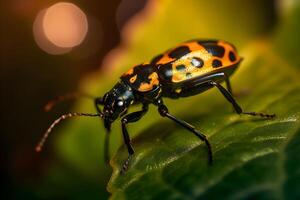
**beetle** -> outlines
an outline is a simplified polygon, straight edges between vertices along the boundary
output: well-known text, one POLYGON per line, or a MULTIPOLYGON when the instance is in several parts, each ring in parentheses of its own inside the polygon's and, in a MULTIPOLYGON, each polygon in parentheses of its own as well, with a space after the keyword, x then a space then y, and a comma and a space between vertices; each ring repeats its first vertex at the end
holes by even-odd
MULTIPOLYGON (((96 114, 82 113, 70 113, 63 115, 52 123, 37 146, 35 150, 40 151, 47 137, 54 127, 61 121, 67 118, 78 116, 101 117, 104 122, 104 126, 108 133, 110 133, 111 125, 116 119, 120 118, 121 122, 123 138, 128 151, 128 157, 125 161, 122 166, 121 172, 125 172, 129 166, 130 160, 134 154, 134 150, 131 144, 129 134, 127 130, 127 124, 135 122, 142 118, 148 110, 149 104, 157 106, 159 114, 175 122, 192 133, 205 143, 208 153, 208 163, 211 164, 213 160, 212 148, 206 136, 193 126, 171 114, 163 101, 163 98, 180 99, 178 98, 187 97, 199 94, 213 87, 217 88, 225 98, 225 99, 231 103, 236 113, 269 118, 275 117, 275 114, 267 114, 256 112, 245 112, 238 104, 233 96, 229 78, 243 60, 238 54, 234 45, 222 40, 191 40, 180 44, 175 48, 168 50, 164 53, 154 57, 151 61, 134 66, 122 75, 116 85, 102 97, 95 97, 94 101, 97 112, 96 114), (131 105, 139 102, 142 106, 141 110, 128 114, 127 111, 131 105), (225 81, 226 88, 220 84, 225 81)), ((105 161, 109 160, 108 154, 109 134, 106 135, 105 144, 105 161)), ((58 101, 74 97, 72 96, 65 96, 55 100, 58 101)))

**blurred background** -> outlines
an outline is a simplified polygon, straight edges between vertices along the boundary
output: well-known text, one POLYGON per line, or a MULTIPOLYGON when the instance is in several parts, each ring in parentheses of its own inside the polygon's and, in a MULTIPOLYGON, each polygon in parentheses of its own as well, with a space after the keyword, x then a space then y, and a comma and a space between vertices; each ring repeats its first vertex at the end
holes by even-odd
MULTIPOLYGON (((74 0, 65 2, 53 0, 12 0, 1 2, 1 100, 1 160, 2 176, 1 199, 106 199, 110 196, 105 187, 111 172, 110 168, 101 166, 101 175, 80 170, 72 165, 57 154, 50 142, 41 154, 35 154, 34 148, 40 137, 53 119, 62 113, 66 113, 71 110, 74 102, 62 103, 50 113, 44 113, 43 108, 45 103, 57 96, 66 93, 79 90, 81 80, 91 76, 95 73, 104 74, 109 78, 116 79, 115 73, 110 73, 110 67, 105 64, 113 62, 114 58, 112 50, 120 44, 124 44, 124 38, 131 33, 129 28, 124 28, 129 21, 137 23, 137 14, 146 10, 155 19, 155 15, 166 19, 155 30, 152 26, 143 29, 149 36, 154 31, 153 38, 144 38, 142 33, 130 39, 139 47, 136 52, 142 52, 129 62, 123 62, 122 69, 128 69, 127 63, 141 62, 150 58, 160 51, 173 46, 178 42, 195 38, 220 38, 228 40, 242 47, 253 39, 263 37, 269 34, 279 22, 278 17, 284 13, 287 6, 292 1, 258 0, 241 2, 234 0, 229 0, 220 4, 216 1, 209 3, 202 1, 186 1, 189 6, 181 9, 166 9, 167 5, 177 6, 171 3, 153 3, 156 1, 138 0, 120 0, 102 1, 74 0), (189 20, 179 17, 191 12, 187 8, 193 9, 191 13, 199 10, 199 15, 190 16, 189 20), (201 20, 202 27, 194 26, 190 19, 201 20), (110 51, 109 62, 103 63, 105 57, 110 51), (153 49, 149 47, 156 43, 153 49)), ((91 168, 98 170, 100 166, 96 165, 91 168)), ((140 15, 140 25, 144 22, 140 15)))
POLYGON ((120 32, 127 21, 144 7, 146 0, 83 1, 77 0, 64 2, 55 0, 14 0, 10 1, 1 1, 1 116, 1 169, 2 176, 1 199, 18 199, 69 198, 77 196, 74 191, 83 189, 84 193, 96 199, 108 197, 104 189, 98 189, 96 183, 88 185, 78 184, 80 175, 72 174, 74 182, 69 185, 70 190, 58 187, 50 181, 43 186, 44 175, 56 158, 51 148, 46 148, 42 154, 34 153, 34 147, 47 126, 54 117, 69 110, 73 103, 71 102, 60 105, 52 113, 46 113, 42 110, 46 102, 56 96, 72 91, 77 91, 79 80, 88 73, 99 70, 104 56, 109 51, 118 45, 120 38, 120 32), (40 195, 47 191, 50 195, 40 195))

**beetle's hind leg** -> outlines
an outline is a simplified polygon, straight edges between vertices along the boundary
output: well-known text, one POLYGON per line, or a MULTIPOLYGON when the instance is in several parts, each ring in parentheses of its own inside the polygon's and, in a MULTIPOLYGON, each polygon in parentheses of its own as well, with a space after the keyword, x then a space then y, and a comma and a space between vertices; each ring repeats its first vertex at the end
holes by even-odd
POLYGON ((204 141, 207 147, 208 151, 208 162, 211 166, 213 160, 212 155, 212 149, 210 144, 208 140, 205 135, 198 131, 195 127, 184 121, 177 118, 169 113, 168 108, 163 104, 162 100, 158 100, 158 110, 161 116, 166 117, 170 119, 181 126, 185 128, 191 132, 195 135, 201 140, 204 141))
POLYGON ((255 116, 259 116, 265 118, 274 118, 275 116, 275 114, 269 114, 258 112, 244 112, 240 106, 237 103, 231 93, 227 90, 221 85, 218 83, 214 81, 210 81, 209 83, 213 86, 217 87, 218 89, 223 95, 233 106, 237 114, 243 114, 255 116))
POLYGON ((232 96, 235 96, 233 94, 231 85, 229 77, 224 73, 224 76, 227 90, 229 91, 232 96))
POLYGON ((231 82, 228 76, 229 75, 224 74, 226 73, 221 73, 224 78, 226 86, 226 88, 230 94, 234 97, 242 97, 249 94, 249 89, 243 89, 240 91, 236 91, 234 92, 231 86, 231 82))

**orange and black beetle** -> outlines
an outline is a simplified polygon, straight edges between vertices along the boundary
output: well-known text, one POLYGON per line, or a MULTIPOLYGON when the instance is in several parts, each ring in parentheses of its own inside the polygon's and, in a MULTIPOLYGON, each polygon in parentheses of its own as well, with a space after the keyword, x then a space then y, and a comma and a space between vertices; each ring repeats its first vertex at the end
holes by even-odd
MULTIPOLYGON (((167 117, 196 135, 200 139, 205 142, 208 149, 208 161, 212 164, 212 153, 211 146, 205 135, 201 133, 185 121, 181 120, 170 114, 162 99, 165 97, 175 99, 182 97, 186 97, 198 94, 215 86, 233 106, 235 110, 238 114, 257 115, 263 117, 271 118, 276 116, 267 114, 252 112, 244 112, 233 97, 230 84, 229 77, 235 70, 243 59, 239 56, 234 46, 227 42, 220 40, 192 40, 178 45, 177 47, 155 57, 150 62, 141 64, 129 69, 126 73, 122 75, 119 82, 108 92, 102 97, 94 98, 96 108, 98 112, 97 114, 77 113, 71 113, 63 115, 54 122, 49 128, 40 142, 37 147, 37 151, 40 151, 46 139, 54 126, 62 120, 74 116, 100 116, 104 121, 105 128, 109 133, 111 125, 117 118, 121 117, 123 138, 129 154, 128 158, 124 163, 122 169, 123 172, 128 169, 129 161, 134 152, 130 142, 130 138, 126 128, 126 124, 138 121, 148 110, 148 105, 153 104, 158 107, 158 111, 162 117, 167 117), (128 114, 126 114, 127 110, 133 103, 142 103, 142 110, 128 114), (220 85, 224 80, 226 84, 227 89, 220 85), (103 110, 99 109, 102 104, 103 110)), ((105 157, 108 161, 108 137, 106 137, 105 148, 105 157)))

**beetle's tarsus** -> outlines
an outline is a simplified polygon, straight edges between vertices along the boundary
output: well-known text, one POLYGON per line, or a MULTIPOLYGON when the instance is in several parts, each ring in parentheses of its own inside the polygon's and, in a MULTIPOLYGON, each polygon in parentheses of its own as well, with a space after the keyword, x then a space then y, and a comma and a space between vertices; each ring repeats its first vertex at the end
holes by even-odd
POLYGON ((276 117, 276 114, 269 114, 257 112, 243 112, 243 114, 245 114, 253 116, 258 116, 264 118, 272 119, 276 117))
POLYGON ((272 119, 273 118, 277 116, 274 114, 268 114, 257 112, 244 112, 242 109, 235 100, 231 93, 227 90, 220 84, 214 81, 210 81, 209 83, 213 86, 215 86, 223 95, 233 106, 237 114, 244 114, 254 116, 259 116, 259 117, 272 119))
POLYGON ((122 173, 120 174, 125 174, 128 169, 129 169, 130 161, 132 157, 132 155, 129 155, 127 159, 125 160, 123 164, 120 172, 122 173))

